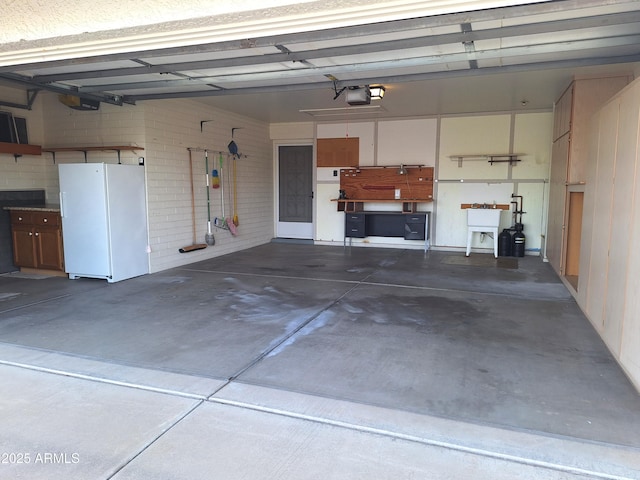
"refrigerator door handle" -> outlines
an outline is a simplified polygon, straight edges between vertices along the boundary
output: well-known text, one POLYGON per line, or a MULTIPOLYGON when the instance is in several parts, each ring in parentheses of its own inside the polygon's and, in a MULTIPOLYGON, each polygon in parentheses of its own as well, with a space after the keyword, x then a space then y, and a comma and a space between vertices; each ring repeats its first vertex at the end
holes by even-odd
POLYGON ((59 193, 59 197, 60 209, 61 218, 63 218, 65 217, 64 210, 64 192, 60 191, 59 193))

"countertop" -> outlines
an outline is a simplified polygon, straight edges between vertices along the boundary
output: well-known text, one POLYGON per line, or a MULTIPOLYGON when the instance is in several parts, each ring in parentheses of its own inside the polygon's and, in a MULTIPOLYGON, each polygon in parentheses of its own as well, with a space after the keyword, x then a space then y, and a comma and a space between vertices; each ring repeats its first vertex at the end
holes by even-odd
POLYGON ((32 211, 55 212, 60 212, 60 204, 44 204, 46 205, 34 206, 8 206, 2 207, 6 210, 27 211, 32 211))

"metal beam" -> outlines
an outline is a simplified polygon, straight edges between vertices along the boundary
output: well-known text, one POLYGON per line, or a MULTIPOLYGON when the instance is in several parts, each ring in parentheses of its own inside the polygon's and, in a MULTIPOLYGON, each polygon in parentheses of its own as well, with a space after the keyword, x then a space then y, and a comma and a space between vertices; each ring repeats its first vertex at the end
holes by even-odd
POLYGON ((27 110, 31 110, 34 102, 40 90, 27 90, 26 92, 27 100, 26 104, 21 104, 12 102, 0 101, 0 106, 4 106, 7 107, 27 110))
MULTIPOLYGON (((79 96, 79 93, 75 87, 47 84, 40 84, 27 77, 9 73, 0 73, 0 79, 4 81, 32 89, 36 89, 45 90, 60 94, 71 95, 75 95, 79 96)), ((101 95, 92 94, 80 95, 84 98, 110 104, 119 105, 123 105, 123 99, 121 96, 109 94, 101 95)))
MULTIPOLYGON (((32 79, 39 83, 49 83, 62 81, 112 77, 158 73, 234 67, 246 65, 261 65, 270 63, 301 62, 322 58, 378 53, 384 51, 393 51, 494 39, 516 37, 574 30, 624 24, 640 23, 640 11, 635 11, 582 18, 578 18, 471 31, 465 31, 448 34, 415 37, 413 38, 301 51, 290 51, 283 53, 183 62, 100 70, 80 71, 47 75, 36 75, 32 79)), ((155 56, 154 52, 147 52, 146 56, 155 56)), ((376 34, 370 30, 369 36, 376 34)), ((239 50, 236 43, 234 50, 239 50)), ((128 58, 134 62, 138 59, 128 58)), ((286 49, 291 50, 291 44, 286 49)))
MULTIPOLYGON (((227 82, 263 82, 289 80, 300 78, 304 80, 311 75, 331 75, 338 78, 341 73, 348 73, 381 70, 395 70, 440 64, 447 64, 465 61, 469 62, 471 68, 478 68, 477 61, 546 54, 567 55, 582 51, 601 51, 607 48, 632 46, 636 51, 632 53, 640 53, 640 34, 608 38, 604 41, 600 40, 583 40, 553 44, 545 44, 497 49, 477 50, 471 49, 466 52, 441 55, 423 56, 403 59, 369 62, 350 63, 323 67, 291 69, 285 69, 249 74, 242 73, 193 77, 189 79, 136 82, 93 85, 79 88, 79 92, 94 92, 119 91, 154 88, 171 88, 193 86, 198 83, 209 83, 223 84, 227 82)), ((616 56, 615 51, 610 54, 616 56)))
MULTIPOLYGON (((361 86, 376 83, 401 83, 471 76, 514 73, 549 69, 574 68, 601 65, 632 63, 640 61, 640 54, 613 57, 611 56, 556 61, 540 62, 516 65, 447 71, 402 75, 393 75, 370 77, 364 77, 336 82, 337 87, 361 86)), ((265 94, 286 91, 295 91, 313 90, 325 88, 333 93, 334 82, 324 82, 256 87, 230 88, 226 89, 134 95, 124 95, 125 101, 157 100, 173 98, 197 98, 232 95, 265 94)))
MULTIPOLYGON (((606 6, 629 5, 629 14, 637 10, 636 2, 628 0, 557 0, 538 3, 425 17, 343 27, 327 30, 319 30, 266 37, 251 38, 251 43, 261 47, 309 42, 319 42, 327 40, 336 40, 375 34, 384 34, 461 24, 465 22, 478 22, 558 13, 575 12, 571 17, 579 17, 579 11, 606 6)), ((30 68, 42 68, 75 65, 90 65, 98 63, 149 56, 177 56, 191 54, 220 52, 238 49, 241 45, 241 39, 204 44, 156 49, 134 50, 122 53, 92 56, 74 59, 33 62, 26 64, 30 68)), ((80 39, 84 42, 99 42, 103 37, 103 32, 94 35, 90 33, 58 38, 68 43, 75 43, 80 39)), ((44 51, 52 46, 48 40, 40 42, 29 42, 34 47, 44 51)), ((170 32, 171 28, 178 30, 184 29, 184 22, 166 23, 165 32, 170 32)), ((122 29, 117 32, 118 36, 135 36, 137 29, 122 29)), ((17 65, 0 66, 0 72, 16 71, 17 65)), ((16 44, 16 51, 24 47, 16 44)))

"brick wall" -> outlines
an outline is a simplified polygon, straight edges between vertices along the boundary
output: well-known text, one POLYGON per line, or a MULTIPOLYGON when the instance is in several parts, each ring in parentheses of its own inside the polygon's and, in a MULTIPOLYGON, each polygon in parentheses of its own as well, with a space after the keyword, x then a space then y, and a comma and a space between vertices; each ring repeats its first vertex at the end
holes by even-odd
MULTIPOLYGON (((33 110, 28 112, 30 142, 48 147, 123 145, 144 146, 144 151, 121 153, 121 162, 127 164, 137 163, 140 156, 144 156, 147 185, 150 254, 150 271, 154 272, 244 249, 270 241, 273 236, 273 170, 272 149, 267 124, 212 108, 194 100, 172 100, 145 102, 135 105, 115 106, 102 104, 98 111, 76 111, 59 103, 56 95, 43 93, 38 98, 33 110), (237 160, 238 212, 240 223, 237 236, 232 236, 229 231, 213 228, 216 244, 206 249, 181 255, 177 249, 192 243, 191 193, 189 179, 189 149, 209 149, 209 170, 213 169, 219 151, 224 151, 223 160, 225 168, 231 161, 226 154, 232 127, 238 127, 233 136, 244 157, 237 160), (202 120, 213 120, 201 125, 202 120)), ((57 153, 55 165, 51 154, 20 157, 16 163, 11 155, 2 155, 0 166, 0 190, 43 188, 47 191, 47 201, 57 203, 59 187, 56 164, 84 162, 84 154, 80 152, 57 153)), ((196 243, 203 243, 207 227, 207 207, 204 152, 193 152, 196 214, 196 243)), ((118 163, 116 152, 88 152, 88 162, 118 163)), ((212 219, 223 215, 219 190, 209 189, 212 219)), ((225 215, 233 217, 229 186, 227 182, 225 215)))
MULTIPOLYGON (((51 184, 51 180, 54 170, 52 159, 46 155, 40 156, 25 155, 15 160, 12 154, 0 154, 0 190, 46 189, 47 202, 57 202, 58 192, 56 186, 51 184)), ((0 110, 11 112, 14 116, 26 118, 29 142, 33 144, 41 145, 43 140, 42 102, 43 98, 40 94, 35 101, 32 110, 0 106, 0 110)), ((16 89, 5 87, 0 87, 0 98, 4 101, 19 104, 26 104, 27 100, 25 92, 16 89)))
MULTIPOLYGON (((159 270, 244 249, 270 241, 273 237, 273 166, 271 145, 268 133, 268 125, 243 117, 215 110, 196 101, 168 100, 161 102, 148 102, 144 105, 149 213, 152 254, 152 271, 159 270), (223 172, 225 176, 225 215, 232 218, 231 190, 226 174, 231 172, 231 160, 226 153, 228 144, 231 140, 231 130, 238 127, 233 136, 243 157, 236 160, 237 180, 238 216, 240 223, 237 236, 232 236, 230 232, 212 227, 216 244, 206 249, 183 254, 177 254, 179 248, 193 243, 192 232, 191 197, 189 178, 189 148, 200 150, 192 152, 196 213, 196 243, 204 243, 207 230, 207 192, 204 148, 208 150, 209 172, 218 166, 219 152, 223 150, 223 172)), ((222 216, 221 190, 209 188, 211 219, 222 216)))

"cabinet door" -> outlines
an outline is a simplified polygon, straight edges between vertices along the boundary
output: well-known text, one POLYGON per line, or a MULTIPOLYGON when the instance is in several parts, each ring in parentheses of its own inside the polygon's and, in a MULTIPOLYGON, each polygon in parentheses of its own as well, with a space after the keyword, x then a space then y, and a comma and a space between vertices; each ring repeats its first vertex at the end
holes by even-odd
POLYGON ((573 83, 562 95, 558 101, 556 102, 554 114, 554 122, 553 141, 556 141, 571 130, 571 116, 573 97, 573 83))
POLYGON ((568 183, 578 183, 586 181, 586 167, 589 156, 589 139, 591 135, 591 119, 594 113, 599 110, 612 96, 627 85, 629 81, 629 76, 586 79, 577 80, 574 85, 574 96, 571 120, 571 141, 569 158, 568 183))
POLYGON ((566 185, 569 144, 569 136, 565 135, 552 144, 552 156, 550 174, 549 197, 549 207, 548 222, 546 238, 546 255, 551 265, 559 275, 564 275, 564 255, 565 230, 566 185))
POLYGON ((38 227, 34 233, 37 257, 37 268, 56 270, 63 270, 63 262, 62 245, 61 230, 57 228, 38 227))
POLYGON ((31 226, 14 225, 12 229, 13 245, 13 258, 15 266, 35 268, 36 266, 36 257, 34 235, 33 230, 31 226))

